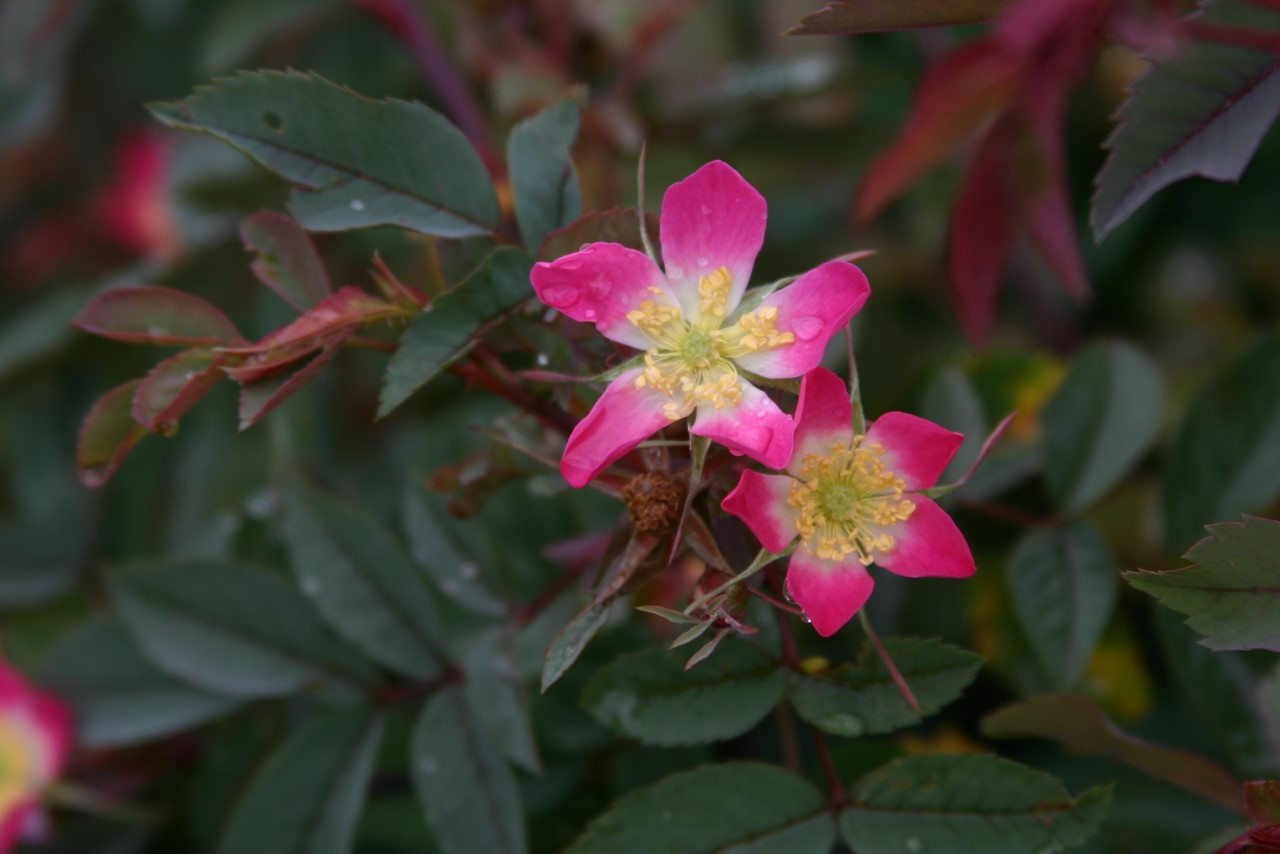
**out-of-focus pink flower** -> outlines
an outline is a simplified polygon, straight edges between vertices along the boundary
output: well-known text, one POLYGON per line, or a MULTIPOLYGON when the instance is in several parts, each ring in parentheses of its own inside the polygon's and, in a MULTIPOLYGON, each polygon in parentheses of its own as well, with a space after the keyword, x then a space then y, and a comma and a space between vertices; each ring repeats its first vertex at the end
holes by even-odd
POLYGON ((106 234, 125 249, 138 255, 150 258, 168 259, 180 254, 182 243, 168 193, 168 183, 171 171, 172 147, 166 138, 152 131, 135 131, 123 137, 113 151, 113 177, 97 200, 98 217, 106 234))
POLYGON ((584 486, 604 468, 669 423, 696 415, 689 432, 712 439, 773 468, 780 468, 791 455, 794 422, 769 397, 743 376, 743 371, 765 378, 797 378, 818 365, 830 337, 845 326, 866 300, 871 289, 860 269, 846 262, 825 262, 745 311, 739 309, 764 233, 767 214, 765 199, 729 165, 715 160, 669 188, 662 202, 660 236, 665 272, 643 253, 614 243, 592 243, 553 262, 536 264, 530 277, 540 299, 573 319, 592 323, 609 339, 644 351, 644 365, 624 372, 611 383, 593 409, 570 435, 560 469, 574 487, 584 486))
POLYGON ((56 697, 36 690, 14 669, 0 658, 0 852, 10 851, 38 817, 37 809, 44 789, 60 775, 71 745, 71 718, 67 707, 56 697))
POLYGON ((853 435, 851 401, 845 383, 831 371, 819 368, 807 374, 801 385, 793 452, 782 476, 747 471, 721 506, 744 520, 765 548, 778 553, 800 538, 789 565, 786 582, 789 593, 822 636, 830 636, 859 611, 871 594, 874 583, 866 568, 873 562, 902 577, 966 577, 976 570, 968 544, 949 516, 921 491, 932 487, 960 446, 964 436, 907 413, 885 413, 862 435, 853 435))

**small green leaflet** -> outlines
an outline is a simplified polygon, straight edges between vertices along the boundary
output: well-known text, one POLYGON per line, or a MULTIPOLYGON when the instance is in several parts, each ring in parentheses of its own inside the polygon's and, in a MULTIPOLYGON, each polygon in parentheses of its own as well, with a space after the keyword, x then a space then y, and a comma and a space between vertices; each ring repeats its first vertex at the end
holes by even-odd
POLYGON ((1245 515, 1243 523, 1224 523, 1207 526, 1210 536, 1196 544, 1184 557, 1195 565, 1167 572, 1136 571, 1123 574, 1127 581, 1135 587, 1158 598, 1164 605, 1189 617, 1187 624, 1205 636, 1201 643, 1214 650, 1264 649, 1280 653, 1280 522, 1245 515))
POLYGON ((526 246, 531 253, 537 251, 549 233, 575 221, 581 215, 581 194, 571 154, 572 145, 578 130, 580 109, 574 101, 566 99, 515 126, 508 143, 508 162, 518 222, 526 246))

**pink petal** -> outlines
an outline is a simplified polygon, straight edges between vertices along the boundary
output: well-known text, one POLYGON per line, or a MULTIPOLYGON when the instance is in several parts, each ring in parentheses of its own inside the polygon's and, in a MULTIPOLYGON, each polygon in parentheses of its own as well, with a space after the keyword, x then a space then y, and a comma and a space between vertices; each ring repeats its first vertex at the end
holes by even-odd
POLYGON ((755 259, 763 242, 767 213, 766 201, 737 171, 721 161, 711 161, 685 179, 672 185, 664 195, 660 220, 660 238, 666 274, 676 292, 680 295, 687 314, 694 316, 698 303, 697 286, 700 278, 723 266, 728 268, 732 279, 728 311, 736 307, 749 280, 755 259))
POLYGON ((34 692, 29 699, 29 711, 34 725, 44 742, 43 753, 45 761, 43 771, 46 780, 51 781, 57 778, 65 764, 72 745, 73 731, 72 718, 68 706, 55 696, 40 692, 34 692))
POLYGON ((7 852, 12 850, 23 837, 28 820, 37 803, 32 797, 18 801, 10 806, 7 813, 0 815, 0 852, 7 852))
POLYGON ((635 380, 643 372, 638 368, 621 374, 611 383, 586 417, 577 425, 568 439, 560 467, 564 477, 574 488, 581 488, 614 461, 625 455, 639 443, 670 423, 662 408, 670 399, 666 394, 648 387, 641 389, 635 388, 635 380))
POLYGON ((865 568, 856 559, 840 563, 819 560, 800 548, 793 554, 786 578, 786 587, 791 597, 802 609, 816 631, 824 637, 834 634, 857 613, 871 596, 875 584, 865 568))
POLYGON ((797 532, 795 522, 798 510, 788 505, 787 500, 793 479, 783 475, 768 475, 749 470, 745 470, 738 484, 723 500, 722 508, 743 520, 763 546, 771 552, 781 552, 795 539, 797 532))
POLYGON ((967 577, 975 572, 976 566, 967 542, 950 516, 932 500, 920 495, 914 495, 909 498, 916 505, 914 512, 907 520, 888 529, 898 540, 897 547, 891 552, 877 556, 875 563, 896 574, 905 577, 967 577))
POLYGON ((575 320, 594 323, 601 333, 612 340, 640 349, 648 349, 650 342, 625 316, 646 300, 676 302, 661 270, 643 253, 614 243, 591 243, 579 251, 549 262, 536 263, 531 273, 531 281, 540 300, 575 320), (662 296, 656 295, 650 288, 660 289, 662 296))
POLYGON ((712 439, 727 447, 735 454, 743 454, 773 469, 782 469, 791 458, 794 428, 794 422, 762 391, 744 380, 738 380, 743 397, 737 406, 716 409, 710 404, 699 404, 695 422, 690 429, 690 433, 712 439))
POLYGON ((776 378, 801 376, 819 365, 830 339, 844 328, 867 300, 870 290, 866 277, 857 266, 841 261, 830 261, 806 273, 790 285, 774 292, 764 299, 761 307, 777 307, 776 329, 794 334, 794 342, 776 348, 746 355, 736 360, 740 366, 761 376, 776 378))
POLYGON ((881 444, 886 449, 885 466, 904 479, 908 490, 926 489, 933 486, 964 441, 963 434, 951 431, 925 419, 907 413, 889 412, 877 419, 867 432, 867 440, 881 444))
POLYGON ((797 474, 801 460, 808 454, 828 455, 833 445, 850 443, 853 437, 852 422, 852 406, 848 388, 836 374, 824 368, 818 368, 805 375, 802 381, 796 413, 796 427, 794 439, 794 451, 787 468, 797 474))

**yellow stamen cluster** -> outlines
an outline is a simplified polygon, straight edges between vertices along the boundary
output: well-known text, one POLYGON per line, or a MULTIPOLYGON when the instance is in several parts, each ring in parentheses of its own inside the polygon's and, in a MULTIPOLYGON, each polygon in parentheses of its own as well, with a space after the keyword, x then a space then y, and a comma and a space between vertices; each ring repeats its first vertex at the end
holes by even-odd
POLYGON ((713 317, 722 321, 728 311, 728 304, 732 279, 729 270, 725 267, 719 267, 710 274, 700 279, 698 287, 700 312, 704 318, 713 317))
POLYGON ((753 312, 747 313, 739 319, 737 326, 742 333, 736 343, 748 353, 792 343, 796 339, 792 332, 781 332, 776 329, 777 306, 768 306, 753 312))
MULTIPOLYGON (((648 299, 626 315, 628 320, 654 344, 644 356, 644 368, 635 381, 635 388, 655 388, 672 399, 662 406, 666 417, 673 421, 686 417, 700 404, 708 404, 719 410, 741 402, 742 388, 734 360, 746 354, 789 344, 795 340, 792 333, 779 331, 776 326, 777 308, 770 306, 746 314, 732 326, 720 328, 728 312, 732 279, 727 267, 719 267, 698 282, 699 317, 691 322, 684 317, 679 306, 648 299)), ((659 288, 649 288, 652 293, 663 295, 659 288)))
POLYGON ((25 738, 17 723, 0 716, 0 816, 6 815, 14 805, 28 797, 36 783, 37 775, 32 747, 25 738))
POLYGON ((884 466, 884 447, 857 435, 850 444, 835 444, 828 455, 808 454, 801 460, 798 479, 792 484, 787 503, 800 511, 796 523, 803 549, 820 560, 841 561, 853 554, 863 565, 870 565, 878 556, 891 553, 897 546, 897 538, 887 530, 911 517, 916 505, 904 496, 905 484, 903 479, 884 466))

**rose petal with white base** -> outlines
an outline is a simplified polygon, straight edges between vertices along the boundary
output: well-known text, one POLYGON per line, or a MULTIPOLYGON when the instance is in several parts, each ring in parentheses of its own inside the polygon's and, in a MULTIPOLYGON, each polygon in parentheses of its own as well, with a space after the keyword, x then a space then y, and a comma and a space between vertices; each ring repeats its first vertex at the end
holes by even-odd
POLYGON ((635 369, 622 374, 611 383, 587 416, 575 428, 568 439, 561 463, 562 476, 575 488, 583 487, 610 464, 670 423, 660 406, 654 404, 654 397, 666 398, 652 388, 636 388, 635 381, 642 371, 635 369))

